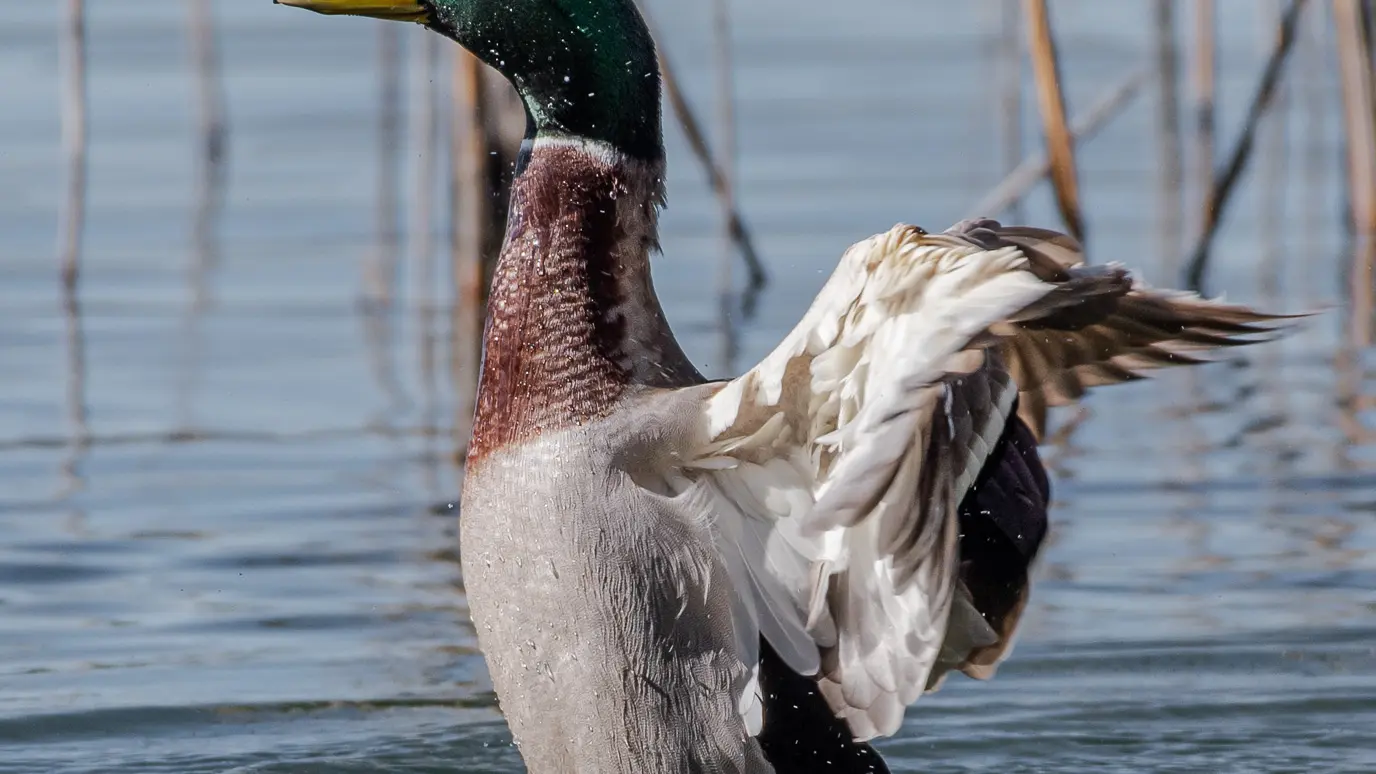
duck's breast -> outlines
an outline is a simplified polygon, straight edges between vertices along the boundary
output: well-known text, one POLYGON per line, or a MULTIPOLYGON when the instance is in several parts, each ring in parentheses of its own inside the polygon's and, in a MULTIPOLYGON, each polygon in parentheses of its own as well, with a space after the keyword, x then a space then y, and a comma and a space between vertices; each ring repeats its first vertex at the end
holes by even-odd
POLYGON ((627 471, 627 460, 653 465, 632 443, 643 446, 645 426, 656 426, 655 419, 628 412, 491 453, 467 472, 460 518, 463 577, 472 616, 501 706, 531 772, 770 772, 756 741, 747 735, 735 705, 743 672, 734 651, 727 582, 701 521, 676 511, 674 502, 643 489, 642 471, 627 471))

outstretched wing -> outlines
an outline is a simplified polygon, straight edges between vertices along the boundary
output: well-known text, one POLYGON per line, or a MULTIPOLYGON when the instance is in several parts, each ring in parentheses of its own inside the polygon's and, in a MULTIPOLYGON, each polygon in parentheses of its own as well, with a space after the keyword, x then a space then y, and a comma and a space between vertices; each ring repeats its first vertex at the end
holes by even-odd
MULTIPOLYGON (((937 236, 903 225, 851 247, 799 325, 760 364, 714 393, 705 406, 700 437, 682 462, 679 494, 714 522, 719 549, 736 589, 735 621, 747 663, 761 632, 794 670, 818 676, 823 694, 859 740, 894 733, 906 707, 921 695, 937 662, 952 663, 951 647, 974 650, 996 637, 958 590, 956 509, 1007 424, 1018 393, 1051 403, 1088 385, 1132 378, 1132 368, 1169 364, 1169 342, 1214 346, 1235 343, 1234 336, 1261 332, 1259 314, 1137 286, 1120 266, 1083 266, 1069 238, 1050 232, 1004 229, 991 222, 937 236)), ((752 731, 760 727, 760 698, 747 688, 740 707, 752 731)))
MULTIPOLYGON (((1020 391, 1019 413, 1039 439, 1044 432, 1047 408, 1069 404, 1079 399, 1088 388, 1140 379, 1144 370, 1202 362, 1191 353, 1253 342, 1248 336, 1264 331, 1258 325, 1279 317, 1257 313, 1245 307, 1212 302, 1189 292, 1150 289, 1138 281, 1118 293, 1105 294, 1076 305, 1062 307, 1046 317, 996 325, 1001 350, 1020 391)), ((1082 247, 1071 236, 1031 227, 1004 226, 991 219, 964 220, 942 234, 951 240, 991 250, 1015 246, 1027 255, 1029 270, 1046 282, 1062 282, 1084 264, 1082 247)))

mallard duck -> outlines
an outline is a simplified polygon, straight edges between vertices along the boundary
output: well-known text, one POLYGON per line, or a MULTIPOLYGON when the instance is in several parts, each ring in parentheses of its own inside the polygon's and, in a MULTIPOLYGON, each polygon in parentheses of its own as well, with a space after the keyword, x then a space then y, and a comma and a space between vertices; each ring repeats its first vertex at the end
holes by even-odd
POLYGON ((665 170, 655 46, 632 0, 279 0, 311 10, 417 22, 459 43, 511 81, 528 109, 530 128, 512 191, 509 224, 491 289, 474 431, 467 459, 460 520, 463 576, 476 633, 504 714, 530 772, 555 773, 886 771, 868 740, 896 733, 909 706, 952 671, 986 679, 1009 650, 1028 592, 1028 570, 1045 535, 1049 485, 1036 448, 1048 407, 1075 401, 1087 388, 1138 379, 1143 370, 1196 361, 1191 352, 1255 341, 1274 317, 1179 292, 1148 289, 1118 265, 1087 265, 1075 240, 1055 232, 977 219, 937 234, 904 224, 851 246, 799 325, 759 364, 729 381, 708 381, 691 365, 667 324, 650 277, 665 170))

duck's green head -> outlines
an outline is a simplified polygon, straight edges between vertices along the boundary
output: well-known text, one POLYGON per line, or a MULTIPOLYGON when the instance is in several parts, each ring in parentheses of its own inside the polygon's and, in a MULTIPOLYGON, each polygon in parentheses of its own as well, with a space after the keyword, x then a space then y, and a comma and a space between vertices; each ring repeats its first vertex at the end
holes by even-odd
POLYGON ((420 23, 458 42, 513 83, 523 100, 540 136, 564 136, 604 142, 635 158, 656 160, 662 157, 659 76, 653 41, 632 0, 275 0, 280 3, 328 14, 346 14, 420 23))

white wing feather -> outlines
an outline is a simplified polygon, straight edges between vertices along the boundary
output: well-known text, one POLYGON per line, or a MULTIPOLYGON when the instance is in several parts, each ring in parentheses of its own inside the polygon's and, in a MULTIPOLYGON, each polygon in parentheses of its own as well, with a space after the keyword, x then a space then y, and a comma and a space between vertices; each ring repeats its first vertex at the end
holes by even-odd
MULTIPOLYGON (((962 233, 932 235, 904 225, 852 246, 799 325, 759 364, 715 393, 704 408, 702 436, 683 466, 683 497, 701 498, 694 506, 714 515, 717 546, 740 599, 734 612, 742 659, 756 669, 760 633, 798 673, 814 675, 832 708, 861 740, 895 732, 907 707, 970 649, 989 644, 994 635, 957 581, 957 507, 1007 424, 1019 389, 1041 390, 1045 378, 1029 387, 1014 377, 1109 368, 1117 350, 1090 356, 1072 342, 1052 351, 1021 327, 1075 313, 1081 306, 1124 298, 1150 310, 1160 331, 1144 336, 1137 320, 1117 319, 1118 337, 1142 350, 1185 330, 1167 312, 1209 310, 1208 302, 1139 290, 1117 265, 1085 267, 1059 242, 1040 254, 1037 240, 1052 232, 1007 229, 983 220, 962 233), (1035 366, 1025 352, 1071 353, 1035 366)), ((762 720, 756 672, 740 701, 748 730, 757 734, 762 720)), ((1254 330, 1219 330, 1204 313, 1198 330, 1226 335, 1254 330)))
MULTIPOLYGON (((756 596, 744 606, 788 665, 803 674, 822 672, 821 687, 835 709, 846 716, 857 739, 894 732, 906 707, 920 695, 943 642, 954 582, 955 507, 979 466, 973 458, 957 464, 944 454, 951 442, 962 441, 982 459, 1008 417, 1014 393, 1006 376, 994 389, 982 423, 962 420, 964 438, 956 440, 956 417, 932 421, 955 406, 953 372, 989 384, 984 351, 962 352, 988 325, 1019 313, 1052 289, 1022 268, 1026 260, 1017 248, 988 251, 969 245, 931 244, 915 229, 900 228, 852 247, 801 323, 765 361, 718 392, 707 406, 708 441, 698 456, 715 469, 694 476, 696 489, 712 493, 721 553, 740 593, 756 596)), ((744 706, 749 727, 755 728, 757 706, 744 706)))

